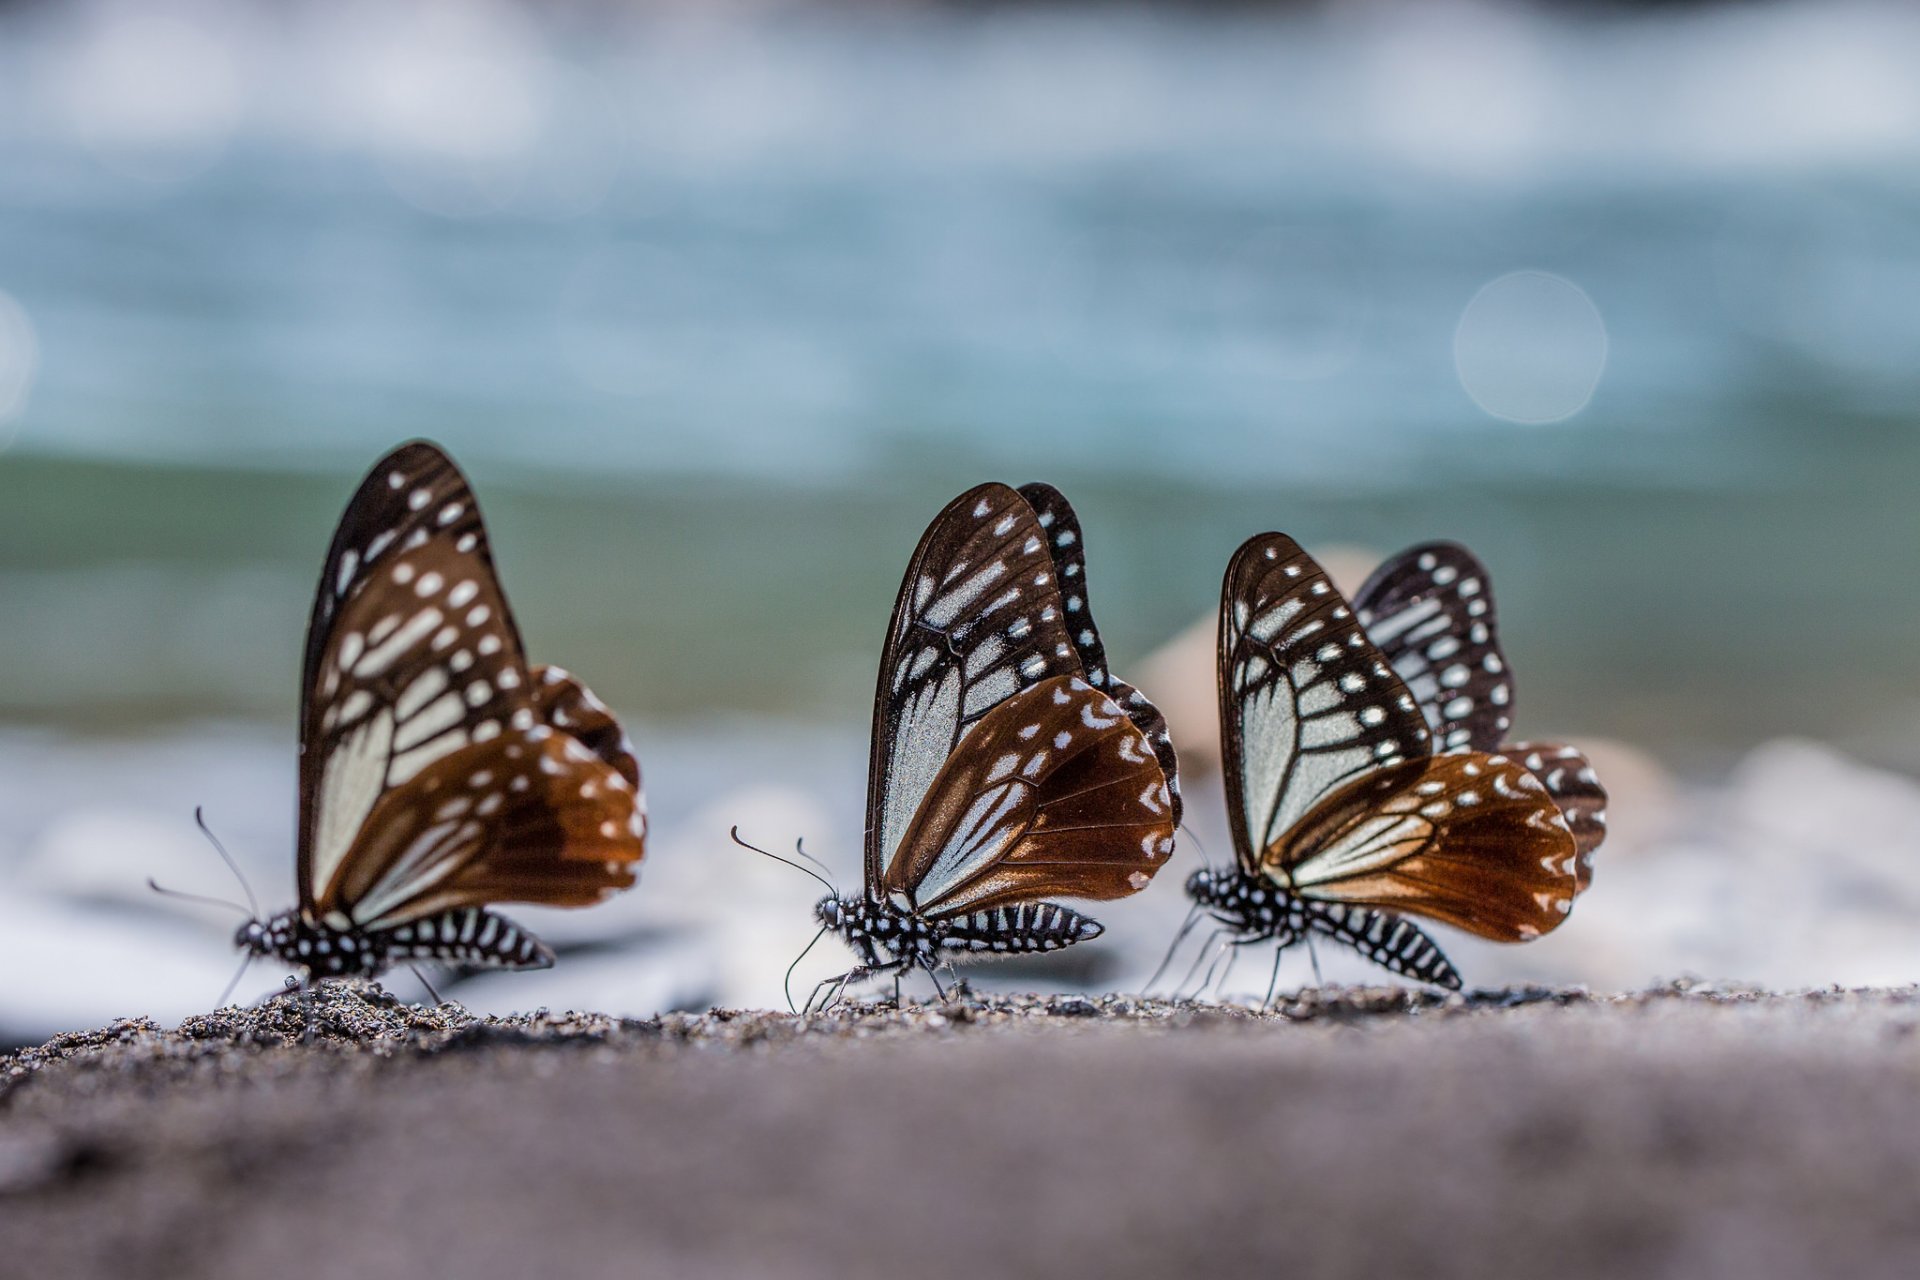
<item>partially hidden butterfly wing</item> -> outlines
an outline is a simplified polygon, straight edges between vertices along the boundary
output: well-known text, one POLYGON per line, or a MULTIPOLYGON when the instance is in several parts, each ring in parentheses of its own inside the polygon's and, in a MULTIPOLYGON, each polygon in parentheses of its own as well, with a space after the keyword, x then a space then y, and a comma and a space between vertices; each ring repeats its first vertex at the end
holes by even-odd
POLYGON ((1075 511, 1062 493, 1051 485, 1035 481, 1020 487, 1019 492, 1033 509, 1046 538, 1060 586, 1069 637, 1080 657, 1083 672, 1087 681, 1113 698, 1137 725, 1153 747, 1167 780, 1176 827, 1183 813, 1176 753, 1165 717, 1143 693, 1112 673, 1090 606, 1083 532, 1075 511))
POLYGON ((1608 797, 1587 757, 1577 748, 1560 743, 1524 742, 1501 748, 1505 754, 1522 762, 1539 780, 1560 808, 1577 847, 1577 891, 1584 892, 1592 882, 1594 853, 1605 838, 1608 797))
POLYGON ((927 528, 910 562, 897 597, 878 676, 871 744, 864 856, 866 888, 875 894, 882 879, 882 858, 897 848, 945 760, 977 721, 1012 695, 1058 675, 1081 675, 1079 656, 1069 639, 1053 560, 1031 507, 1014 489, 1001 484, 982 484, 947 504, 927 528))
POLYGON ((1078 676, 1049 679, 1006 700, 983 718, 940 771, 886 871, 882 890, 907 897, 924 914, 935 917, 1054 896, 1099 899, 1119 898, 1143 889, 1173 850, 1174 819, 1165 775, 1145 736, 1113 700, 1078 676))
POLYGON ((1424 759, 1407 760, 1363 778, 1331 796, 1264 853, 1263 864, 1292 891, 1306 897, 1427 916, 1497 941, 1525 941, 1550 931, 1564 919, 1578 890, 1578 851, 1566 821, 1542 782, 1519 761, 1504 755, 1458 752, 1424 759))
POLYGON ((641 788, 640 766, 627 734, 609 710, 578 678, 553 665, 535 666, 530 673, 536 711, 542 722, 576 739, 618 772, 639 795, 641 788))
MULTIPOLYGON (((497 841, 455 840, 459 856, 440 846, 452 817, 426 820, 452 801, 453 787, 485 774, 507 778, 506 746, 530 748, 555 731, 545 722, 509 608, 499 588, 477 504, 463 476, 437 447, 416 441, 377 463, 349 505, 329 551, 310 626, 303 684, 299 882, 303 910, 337 925, 392 918, 398 902, 429 911, 427 892, 458 883, 466 901, 507 900, 473 897, 482 882, 516 888, 506 899, 579 902, 578 865, 592 864, 609 889, 631 884, 630 864, 641 855, 636 789, 624 778, 618 817, 576 797, 554 821, 568 828, 590 817, 592 832, 612 818, 618 832, 609 844, 556 859, 551 841, 517 847, 509 859, 497 841), (410 831, 434 846, 392 845, 397 833, 410 831), (433 874, 411 882, 402 871, 431 866, 433 874)), ((568 741, 604 772, 619 773, 568 736, 557 750, 571 758, 568 741)))
POLYGON ((1372 772, 1431 753, 1427 724, 1408 690, 1365 636, 1352 611, 1320 567, 1288 536, 1272 532, 1250 539, 1234 555, 1224 580, 1219 645, 1219 683, 1224 773, 1237 856, 1244 870, 1258 874, 1265 862, 1265 851, 1326 797, 1372 772))
POLYGON ((1439 750, 1498 751, 1512 720, 1513 682, 1500 647, 1490 578, 1481 562, 1466 547, 1438 542, 1413 547, 1382 563, 1354 596, 1353 605, 1367 634, 1419 702, 1439 750))

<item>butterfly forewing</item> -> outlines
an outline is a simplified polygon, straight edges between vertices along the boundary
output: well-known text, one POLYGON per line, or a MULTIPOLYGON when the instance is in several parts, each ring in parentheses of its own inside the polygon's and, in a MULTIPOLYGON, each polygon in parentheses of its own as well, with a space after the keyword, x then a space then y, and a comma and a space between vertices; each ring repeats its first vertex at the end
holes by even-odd
POLYGON ((1458 544, 1434 543, 1411 548, 1381 564, 1356 594, 1352 604, 1367 633, 1420 704, 1439 750, 1498 751, 1512 720, 1513 685, 1499 642, 1490 578, 1478 558, 1458 544))
POLYGON ((901 585, 880 667, 872 738, 865 847, 866 883, 870 891, 880 883, 882 858, 899 844, 942 765, 975 722, 1012 695, 1057 675, 1080 675, 1079 658, 1069 638, 1053 560, 1032 509, 1015 489, 988 483, 959 496, 938 515, 922 537, 901 585))
POLYGON ((1069 637, 1079 656, 1084 676, 1090 684, 1113 697, 1149 740, 1167 778, 1176 826, 1182 816, 1177 757, 1166 720, 1156 706, 1135 688, 1111 673, 1102 641, 1092 615, 1087 584, 1084 538, 1076 512, 1062 493, 1051 485, 1037 482, 1022 485, 1018 491, 1033 510, 1045 536, 1056 570, 1069 637))
POLYGON ((464 479, 443 454, 428 444, 402 446, 374 469, 349 505, 329 554, 309 634, 306 684, 303 690, 301 892, 310 905, 326 895, 364 822, 383 793, 408 781, 433 762, 471 743, 535 723, 518 632, 497 583, 477 506, 464 479))
POLYGON ((417 442, 395 451, 374 468, 351 501, 329 553, 309 632, 302 711, 300 891, 304 912, 335 927, 393 921, 461 905, 513 899, 573 905, 629 883, 642 836, 637 767, 605 708, 565 672, 529 672, 516 626, 497 581, 479 509, 463 476, 437 447, 417 442), (486 793, 496 777, 505 791, 486 793))
POLYGON ((1368 773, 1430 752, 1427 725, 1408 690, 1365 636, 1357 619, 1318 565, 1284 534, 1265 534, 1244 543, 1229 565, 1223 592, 1219 656, 1222 735, 1230 818, 1241 865, 1253 871, 1265 850, 1327 796, 1368 773))
POLYGON ((1076 676, 1052 678, 1001 703, 980 722, 942 768, 885 874, 884 893, 903 895, 925 915, 941 916, 1052 896, 1111 899, 1141 890, 1172 852, 1174 824, 1166 779, 1147 739, 1114 700, 1076 676))
POLYGON ((1577 849, 1564 817, 1541 781, 1519 761, 1507 756, 1460 752, 1401 762, 1355 782, 1325 800, 1297 826, 1263 851, 1262 864, 1278 883, 1301 896, 1424 915, 1492 939, 1517 942, 1542 935, 1562 922, 1578 889, 1577 849))
POLYGON ((1587 757, 1577 748, 1559 743, 1525 742, 1502 748, 1504 754, 1522 762, 1540 781, 1561 810, 1577 848, 1577 891, 1584 891, 1592 882, 1594 854, 1605 838, 1608 797, 1587 757))

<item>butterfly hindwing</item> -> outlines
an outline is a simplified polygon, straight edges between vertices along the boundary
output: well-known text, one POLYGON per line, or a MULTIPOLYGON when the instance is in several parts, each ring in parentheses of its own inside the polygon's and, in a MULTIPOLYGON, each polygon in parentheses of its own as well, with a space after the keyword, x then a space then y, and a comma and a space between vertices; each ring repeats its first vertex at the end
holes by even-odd
POLYGON ((1235 844, 1244 870, 1256 872, 1263 852, 1327 796, 1378 769, 1429 755, 1430 741, 1426 723, 1408 690, 1365 636, 1356 617, 1319 566, 1289 537, 1274 532, 1251 539, 1233 557, 1224 582, 1219 649, 1219 683, 1225 780, 1235 844))
POLYGON ((940 771, 886 871, 882 891, 905 896, 924 915, 936 917, 1054 896, 1110 900, 1139 891, 1166 861, 1173 847, 1174 822, 1166 778, 1145 736, 1114 700, 1079 677, 1060 676, 1024 690, 996 706, 974 729, 940 771))
POLYGON ((1354 596, 1353 605, 1369 637, 1410 690, 1426 716, 1438 750, 1498 751, 1512 720, 1513 681, 1500 648, 1490 577, 1478 558, 1458 544, 1439 542, 1414 547, 1382 563, 1354 596))
POLYGON ((1176 827, 1183 813, 1176 753, 1164 715, 1137 689, 1112 673, 1100 635, 1092 615, 1087 580, 1084 537, 1078 517, 1065 495, 1049 484, 1034 482, 1021 486, 1019 492, 1032 508, 1045 535, 1056 569, 1069 637, 1079 655, 1084 677, 1095 687, 1110 695, 1137 725, 1153 747, 1167 778, 1176 827))
POLYGON ((896 603, 879 671, 871 746, 865 846, 865 881, 870 890, 880 883, 883 857, 899 845, 941 767, 975 723, 1008 698, 1054 676, 1080 674, 1079 658, 1069 638, 1053 562, 1043 531, 1026 499, 1004 484, 984 484, 949 502, 926 530, 907 569, 896 603))
POLYGON ((1544 784, 1521 762, 1508 756, 1460 752, 1397 763, 1373 772, 1331 796, 1262 853, 1262 867, 1287 890, 1313 899, 1420 914, 1497 941, 1523 941, 1546 933, 1562 922, 1578 889, 1578 851, 1566 821, 1544 784))
POLYGON ((1505 754, 1520 761, 1539 779, 1561 809, 1577 848, 1577 891, 1585 891, 1592 882, 1594 853, 1605 838, 1608 797, 1585 754, 1575 747, 1558 743, 1524 742, 1501 748, 1505 754))
POLYGON ((499 737, 468 746, 436 762, 407 787, 387 793, 375 807, 352 858, 320 907, 340 912, 363 927, 381 928, 466 905, 515 901, 566 907, 589 905, 632 884, 645 830, 630 783, 615 769, 571 736, 538 728, 530 734, 499 737))
POLYGON ((534 667, 530 674, 535 709, 541 722, 580 741, 615 770, 640 794, 641 780, 639 764, 627 734, 609 710, 578 678, 555 666, 543 665, 534 667))

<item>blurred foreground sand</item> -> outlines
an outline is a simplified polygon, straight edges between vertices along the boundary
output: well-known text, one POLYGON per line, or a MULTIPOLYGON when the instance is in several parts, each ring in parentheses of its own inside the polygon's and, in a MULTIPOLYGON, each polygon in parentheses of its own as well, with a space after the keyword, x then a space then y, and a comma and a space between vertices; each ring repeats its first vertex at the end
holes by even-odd
POLYGON ((0 1255, 17 1276, 254 1277, 296 1265, 302 1276, 691 1276, 1307 1275, 1768 1277, 1920 1275, 1920 991, 1765 993, 1675 988, 1608 999, 1542 991, 1446 998, 1376 988, 1307 994, 1264 1018, 1233 1007, 1071 996, 994 998, 945 1006, 857 1007, 826 1018, 720 1013, 627 1023, 576 1015, 484 1021, 344 989, 319 998, 312 1046, 291 1001, 192 1019, 176 1031, 129 1021, 0 1060, 0 1255))

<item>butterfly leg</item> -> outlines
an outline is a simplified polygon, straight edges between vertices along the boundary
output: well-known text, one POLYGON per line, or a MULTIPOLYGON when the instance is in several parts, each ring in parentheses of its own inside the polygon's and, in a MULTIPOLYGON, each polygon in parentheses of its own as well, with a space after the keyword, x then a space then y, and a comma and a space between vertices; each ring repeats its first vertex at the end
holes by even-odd
POLYGON ((1235 939, 1218 933, 1216 939, 1224 939, 1215 946, 1204 975, 1195 993, 1195 999, 1202 999, 1210 989, 1214 990, 1214 999, 1218 999, 1219 994, 1216 985, 1216 973, 1222 981, 1231 968, 1231 957, 1237 954, 1233 949, 1236 945, 1235 939), (1226 971, 1221 971, 1222 961, 1226 961, 1226 971))
POLYGON ((426 990, 436 1007, 445 1003, 441 996, 418 966, 409 964, 409 968, 416 978, 426 990))
POLYGON ((934 986, 937 994, 943 1003, 950 1003, 950 992, 941 982, 937 971, 939 966, 938 962, 924 958, 921 962, 934 986))
POLYGON ((1274 960, 1269 986, 1261 1006, 1261 1012, 1269 1012, 1273 1007, 1278 987, 1281 965, 1285 952, 1285 948, 1276 946, 1274 960))
POLYGON ((819 982, 800 1011, 803 1016, 817 1012, 824 1013, 838 997, 840 993, 859 970, 855 969, 841 975, 826 978, 819 982), (830 987, 832 990, 828 999, 823 1002, 820 995, 830 987))
POLYGON ((1144 985, 1142 991, 1143 995, 1150 993, 1156 985, 1172 961, 1179 947, 1199 921, 1202 908, 1200 904, 1196 903, 1190 908, 1188 915, 1172 941, 1160 964, 1144 985))
MULTIPOLYGON (((1174 990, 1174 998, 1178 999, 1194 980, 1226 934, 1225 929, 1216 929, 1207 937, 1186 974, 1174 990)), ((1188 998, 1197 998, 1197 989, 1195 995, 1188 998)))
POLYGON ((802 1012, 807 1013, 816 1011, 824 1014, 837 1004, 848 986, 865 981, 870 978, 891 973, 897 977, 907 961, 891 961, 876 965, 860 965, 837 977, 825 979, 819 983, 802 1012), (815 1010, 815 1002, 819 997, 821 989, 832 988, 827 997, 815 1010))

